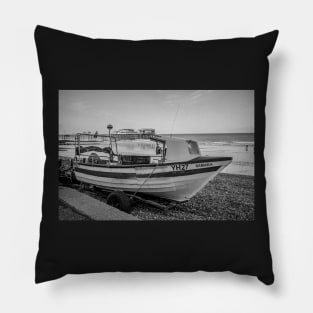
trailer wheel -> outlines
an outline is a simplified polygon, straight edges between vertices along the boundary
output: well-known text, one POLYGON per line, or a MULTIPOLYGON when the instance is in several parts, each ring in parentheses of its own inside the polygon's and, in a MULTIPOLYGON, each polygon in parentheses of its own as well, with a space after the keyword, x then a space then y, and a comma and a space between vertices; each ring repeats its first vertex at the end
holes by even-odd
POLYGON ((129 213, 131 210, 131 205, 129 197, 123 192, 119 191, 115 191, 115 192, 110 193, 107 199, 107 204, 108 204, 122 211, 129 213))

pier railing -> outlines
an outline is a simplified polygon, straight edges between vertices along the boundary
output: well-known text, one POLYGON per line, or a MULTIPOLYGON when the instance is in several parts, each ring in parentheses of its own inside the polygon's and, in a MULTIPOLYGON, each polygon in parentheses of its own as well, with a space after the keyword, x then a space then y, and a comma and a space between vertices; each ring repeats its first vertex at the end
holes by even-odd
MULTIPOLYGON (((137 133, 139 134, 111 134, 111 137, 116 139, 117 141, 122 140, 128 140, 145 139, 149 139, 154 135, 148 134, 143 134, 137 133)), ((107 136, 109 135, 100 134, 96 136, 92 134, 81 134, 81 142, 88 143, 93 144, 91 143, 101 142, 103 137, 103 136, 107 136)), ((59 144, 66 145, 75 143, 75 136, 77 135, 69 134, 59 134, 58 141, 59 139, 59 144)))

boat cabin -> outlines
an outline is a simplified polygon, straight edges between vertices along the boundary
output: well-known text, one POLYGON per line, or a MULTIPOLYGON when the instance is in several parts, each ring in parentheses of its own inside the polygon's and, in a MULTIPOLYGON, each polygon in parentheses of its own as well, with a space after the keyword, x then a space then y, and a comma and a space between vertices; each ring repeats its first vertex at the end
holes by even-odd
POLYGON ((151 140, 156 141, 157 145, 158 146, 162 145, 160 151, 163 155, 163 160, 166 162, 187 161, 192 159, 201 155, 199 147, 197 142, 193 140, 187 140, 180 138, 171 137, 163 136, 156 136, 151 138, 151 140))
POLYGON ((75 146, 75 157, 79 162, 97 165, 128 165, 151 164, 178 162, 185 162, 200 156, 201 155, 199 147, 197 142, 193 140, 186 140, 181 138, 177 138, 164 136, 151 136, 149 140, 133 141, 131 147, 129 143, 127 148, 122 149, 122 142, 119 150, 119 144, 114 137, 103 139, 103 145, 85 145, 76 135, 77 139, 75 146))

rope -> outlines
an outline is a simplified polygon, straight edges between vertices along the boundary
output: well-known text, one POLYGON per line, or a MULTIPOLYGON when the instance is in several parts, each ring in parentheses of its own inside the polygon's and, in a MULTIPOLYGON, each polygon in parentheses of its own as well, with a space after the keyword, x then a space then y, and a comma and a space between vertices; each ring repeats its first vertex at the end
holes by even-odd
POLYGON ((153 169, 149 175, 143 182, 136 191, 131 197, 132 198, 136 196, 136 195, 140 190, 146 182, 147 180, 151 178, 152 175, 156 169, 158 165, 158 162, 155 167, 153 169))
POLYGON ((172 136, 172 134, 174 126, 177 116, 178 112, 180 108, 180 102, 177 107, 176 114, 175 114, 171 129, 170 136, 171 138, 172 136))

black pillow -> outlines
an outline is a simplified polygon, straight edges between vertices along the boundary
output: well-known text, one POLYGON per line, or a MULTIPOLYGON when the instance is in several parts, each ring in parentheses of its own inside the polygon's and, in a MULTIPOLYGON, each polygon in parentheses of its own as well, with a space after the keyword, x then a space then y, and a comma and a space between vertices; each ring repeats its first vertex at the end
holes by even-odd
POLYGON ((150 40, 138 41, 86 38, 37 25, 35 34, 40 70, 42 76, 44 132, 46 158, 39 249, 36 262, 36 283, 56 279, 68 274, 113 271, 131 271, 154 272, 227 271, 255 276, 266 285, 274 282, 266 210, 264 169, 265 107, 269 65, 267 56, 272 52, 278 35, 278 30, 252 38, 204 41, 150 40))

